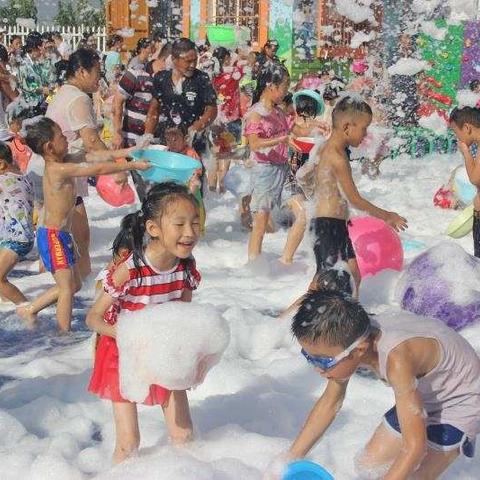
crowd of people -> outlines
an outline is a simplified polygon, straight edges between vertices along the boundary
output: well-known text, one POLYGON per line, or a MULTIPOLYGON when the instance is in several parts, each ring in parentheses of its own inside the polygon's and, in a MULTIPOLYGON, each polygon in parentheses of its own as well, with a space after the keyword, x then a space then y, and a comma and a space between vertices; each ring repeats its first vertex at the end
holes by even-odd
MULTIPOLYGON (((326 389, 285 459, 303 457, 331 424, 345 394, 347 381, 360 363, 369 365, 392 384, 397 402, 370 442, 358 468, 373 469, 389 464, 387 478, 405 478, 417 469, 418 478, 436 478, 463 449, 470 448, 480 428, 479 384, 480 362, 465 340, 445 328, 433 336, 431 324, 373 322, 357 302, 360 276, 348 230, 349 206, 381 219, 398 231, 407 229, 407 220, 364 199, 356 187, 350 164, 352 156, 363 160, 366 173, 377 175, 380 162, 388 153, 390 115, 384 101, 383 66, 367 59, 353 61, 350 78, 341 78, 329 71, 303 75, 296 85, 277 55, 278 42, 270 39, 259 54, 244 46, 233 49, 196 44, 185 37, 168 43, 142 37, 128 59, 120 35, 109 37, 105 54, 97 51, 95 39, 89 34, 73 51, 59 33, 29 33, 23 46, 20 37, 12 37, 8 47, 0 46, 0 294, 3 301, 12 302, 28 328, 35 328, 38 312, 55 303, 58 328, 65 333, 71 328, 73 297, 91 271, 89 216, 83 200, 98 175, 113 175, 117 184, 127 184, 130 173, 142 208, 124 218, 113 244, 113 259, 98 276, 100 292, 88 314, 86 324, 98 334, 90 391, 113 402, 116 431, 115 462, 121 462, 139 448, 139 437, 136 405, 123 398, 119 386, 115 321, 121 311, 174 300, 189 301, 201 278, 191 252, 205 229, 204 195, 222 196, 228 188, 238 196, 240 222, 249 233, 248 260, 254 262, 262 252, 263 238, 276 227, 272 213, 277 206, 291 212, 292 219, 280 263, 291 264, 310 221, 316 270, 307 294, 287 310, 296 310, 292 330, 302 346, 304 355, 329 381, 326 389), (202 165, 186 185, 146 182, 138 172, 152 167, 145 161, 128 161, 133 152, 156 143, 201 161, 202 165), (35 240, 42 269, 52 273, 56 284, 35 299, 28 299, 7 277, 17 263, 33 250, 35 240), (440 364, 470 362, 473 368, 456 372, 466 382, 453 384, 440 364), (316 144, 309 155, 295 140, 314 137, 316 144), (232 162, 242 180, 243 188, 236 188, 232 162), (436 414, 447 405, 449 413, 447 420, 436 414), (427 351, 429 360, 411 353, 427 351), (363 143, 368 136, 372 145, 366 149, 363 143)), ((185 443, 193 435, 186 391, 171 391, 154 384, 144 404, 162 406, 169 433, 176 443, 185 443)), ((456 136, 468 146, 480 130, 480 109, 460 110, 452 114, 456 136)), ((464 149, 469 167, 477 176, 474 161, 464 149)), ((480 238, 477 216, 476 241, 480 238)))

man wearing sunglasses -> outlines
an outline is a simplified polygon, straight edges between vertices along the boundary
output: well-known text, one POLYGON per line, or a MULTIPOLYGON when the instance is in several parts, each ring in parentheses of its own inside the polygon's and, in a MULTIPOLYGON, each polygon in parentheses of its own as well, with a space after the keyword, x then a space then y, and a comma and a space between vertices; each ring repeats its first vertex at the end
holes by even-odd
POLYGON ((321 438, 335 418, 342 405, 350 378, 361 364, 369 368, 394 389, 395 405, 386 413, 355 465, 357 470, 355 478, 410 479, 437 479, 460 454, 470 457, 474 454, 475 437, 480 431, 480 358, 465 339, 440 321, 421 317, 404 312, 387 315, 376 315, 372 321, 361 305, 348 296, 338 291, 317 290, 306 294, 293 320, 292 331, 302 348, 301 352, 307 361, 327 382, 324 392, 311 411, 303 427, 284 459, 292 460, 304 457, 321 438))

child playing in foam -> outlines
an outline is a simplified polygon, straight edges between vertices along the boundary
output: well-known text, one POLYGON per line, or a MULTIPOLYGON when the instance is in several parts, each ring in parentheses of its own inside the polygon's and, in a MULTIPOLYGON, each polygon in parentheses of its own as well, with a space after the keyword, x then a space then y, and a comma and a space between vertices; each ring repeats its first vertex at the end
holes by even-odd
POLYGON ((461 453, 469 457, 473 457, 475 436, 480 432, 480 359, 470 344, 460 335, 439 321, 416 316, 404 312, 393 315, 380 315, 370 318, 361 305, 342 292, 322 290, 307 293, 292 322, 292 331, 302 348, 303 357, 327 380, 327 386, 309 415, 304 426, 284 458, 290 460, 304 457, 323 435, 334 420, 343 403, 350 378, 360 365, 365 365, 393 388, 396 403, 385 415, 362 453, 356 458, 357 478, 408 479, 437 479, 461 453))
POLYGON ((190 191, 193 193, 199 204, 200 214, 200 223, 201 227, 200 231, 202 235, 205 233, 205 227, 206 215, 201 186, 202 185, 203 167, 202 159, 194 149, 188 145, 187 138, 187 132, 180 126, 166 129, 165 132, 165 137, 166 145, 169 151, 182 154, 198 160, 202 164, 202 168, 197 169, 192 176, 187 185, 190 191))
POLYGON ((14 162, 10 147, 5 142, 0 142, 0 293, 1 297, 19 305, 27 300, 19 289, 8 281, 7 276, 21 258, 26 256, 32 248, 34 243, 33 214, 33 186, 26 176, 22 175, 19 168, 14 162))
MULTIPOLYGON (((295 142, 291 142, 296 151, 290 156, 290 171, 283 192, 283 205, 291 210, 294 216, 295 220, 289 231, 287 239, 280 262, 287 265, 292 264, 294 255, 303 238, 306 226, 306 222, 305 197, 303 192, 297 184, 295 175, 298 169, 302 167, 308 159, 309 154, 302 152, 295 147, 295 142)), ((293 102, 295 109, 295 123, 292 130, 293 136, 304 137, 311 137, 326 136, 329 128, 324 122, 318 119, 323 110, 323 99, 317 91, 303 90, 295 94, 293 102)))
POLYGON ((74 180, 78 177, 85 177, 134 170, 144 170, 149 168, 150 164, 146 162, 116 163, 110 161, 130 154, 132 149, 113 151, 98 151, 87 155, 87 161, 106 160, 98 163, 68 163, 64 162, 68 147, 66 139, 59 127, 54 121, 48 118, 43 118, 36 123, 28 127, 26 141, 33 152, 43 156, 45 163, 45 170, 43 178, 43 188, 45 200, 43 225, 37 229, 37 246, 43 263, 46 269, 51 272, 57 285, 48 290, 32 302, 18 307, 17 314, 31 326, 36 323, 36 313, 57 301, 57 320, 59 329, 64 332, 70 330, 73 296, 80 288, 81 280, 76 261, 73 242, 71 234, 72 216, 75 205, 76 194, 74 180))
POLYGON ((316 153, 312 152, 310 159, 297 173, 297 180, 306 194, 312 193, 315 199, 314 217, 311 221, 311 228, 315 235, 314 251, 317 267, 317 274, 326 269, 331 268, 340 260, 347 261, 358 289, 360 277, 352 243, 349 237, 347 226, 349 214, 349 205, 372 216, 382 219, 398 231, 407 228, 407 221, 397 214, 378 208, 360 195, 353 180, 349 159, 348 147, 358 147, 365 137, 372 118, 372 110, 361 98, 354 96, 345 96, 336 105, 332 114, 332 134, 316 153))
POLYGON ((457 137, 459 149, 462 153, 464 157, 466 170, 470 181, 478 190, 473 202, 474 208, 473 233, 474 255, 480 259, 480 195, 478 191, 480 188, 480 164, 470 151, 470 147, 480 141, 480 108, 467 106, 462 108, 455 108, 450 115, 450 125, 457 137))
POLYGON ((253 225, 248 247, 248 260, 253 260, 261 254, 263 240, 271 216, 271 212, 275 205, 280 205, 283 186, 288 172, 288 147, 291 125, 285 112, 279 107, 287 93, 290 79, 288 72, 283 65, 269 65, 260 72, 253 100, 253 105, 246 115, 244 133, 249 143, 251 154, 251 159, 254 164, 252 168, 252 194, 250 207, 253 214, 253 225))
MULTIPOLYGON (((107 274, 104 281, 104 291, 97 299, 87 316, 87 325, 101 335, 96 353, 95 364, 89 387, 90 392, 112 401, 116 428, 116 445, 113 459, 116 464, 137 451, 140 442, 136 404, 124 399, 120 391, 118 364, 118 350, 115 339, 118 314, 123 310, 139 310, 150 304, 157 304, 175 300, 190 302, 193 290, 197 288, 200 278, 191 254, 200 234, 199 208, 195 198, 186 187, 172 183, 163 183, 154 186, 149 192, 133 222, 126 222, 133 234, 133 253, 113 271, 107 274), (145 248, 144 242, 146 234, 151 239, 145 248)), ((160 405, 164 412, 165 420, 170 436, 175 443, 183 443, 191 439, 193 430, 186 391, 170 391, 158 385, 151 385, 149 394, 143 403, 149 405, 160 405)))

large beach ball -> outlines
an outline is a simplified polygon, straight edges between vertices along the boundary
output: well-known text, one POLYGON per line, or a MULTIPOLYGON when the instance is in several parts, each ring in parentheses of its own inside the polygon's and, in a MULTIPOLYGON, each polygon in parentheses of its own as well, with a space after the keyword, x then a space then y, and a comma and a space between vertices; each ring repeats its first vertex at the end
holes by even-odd
POLYGON ((352 218, 348 228, 350 237, 355 251, 360 272, 362 277, 369 275, 373 275, 385 269, 402 270, 404 257, 403 250, 399 235, 388 225, 382 220, 372 217, 367 216, 352 218))

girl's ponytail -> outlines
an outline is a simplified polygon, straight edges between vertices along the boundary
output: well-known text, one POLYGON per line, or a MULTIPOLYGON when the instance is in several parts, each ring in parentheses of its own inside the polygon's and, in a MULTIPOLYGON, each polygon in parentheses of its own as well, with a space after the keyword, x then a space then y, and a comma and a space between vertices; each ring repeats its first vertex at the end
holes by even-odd
POLYGON ((145 216, 143 210, 143 203, 142 208, 132 215, 131 224, 131 233, 132 249, 133 259, 134 265, 137 270, 141 269, 142 263, 146 263, 144 256, 144 238, 146 229, 145 226, 145 216))

